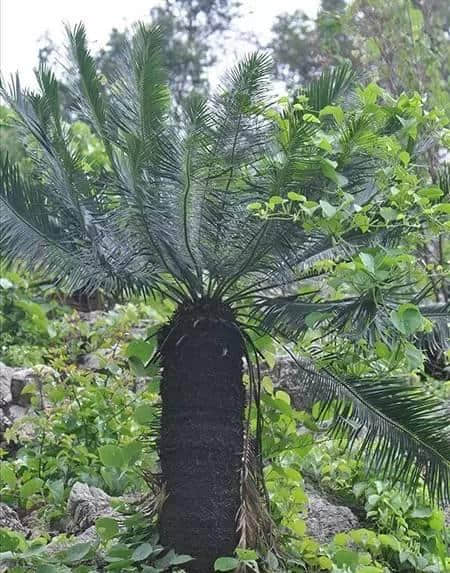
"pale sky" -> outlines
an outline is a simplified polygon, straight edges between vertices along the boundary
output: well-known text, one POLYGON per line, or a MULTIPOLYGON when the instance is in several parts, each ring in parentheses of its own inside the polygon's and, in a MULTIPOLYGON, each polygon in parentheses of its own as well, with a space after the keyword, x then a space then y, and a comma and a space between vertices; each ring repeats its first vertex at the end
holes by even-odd
MULTIPOLYGON (((10 74, 19 71, 23 85, 33 85, 34 79, 32 69, 37 63, 38 46, 43 45, 42 39, 47 33, 57 45, 62 45, 64 40, 63 21, 72 24, 83 21, 86 26, 92 49, 97 50, 105 44, 113 27, 121 30, 138 20, 149 20, 148 15, 151 7, 157 4, 159 0, 61 0, 0 0, 0 66, 3 77, 8 79, 10 74)), ((241 17, 236 23, 240 32, 251 32, 257 35, 261 43, 270 40, 270 29, 275 16, 282 12, 290 12, 300 8, 313 17, 316 12, 320 0, 242 0, 241 17)), ((230 38, 224 51, 224 56, 219 59, 218 72, 233 64, 238 57, 243 55, 249 47, 242 42, 237 42, 230 38)))

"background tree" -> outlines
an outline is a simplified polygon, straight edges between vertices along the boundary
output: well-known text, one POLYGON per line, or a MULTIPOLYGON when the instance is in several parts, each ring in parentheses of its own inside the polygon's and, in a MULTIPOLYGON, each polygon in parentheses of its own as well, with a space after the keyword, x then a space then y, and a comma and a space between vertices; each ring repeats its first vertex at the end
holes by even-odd
POLYGON ((449 57, 448 26, 448 12, 442 3, 437 1, 429 3, 415 2, 411 0, 401 0, 388 4, 374 0, 356 0, 349 5, 345 25, 354 39, 353 59, 362 67, 370 68, 381 85, 388 87, 391 93, 398 96, 403 92, 418 91, 426 97, 428 106, 437 105, 448 108, 449 69, 448 64, 449 57))
POLYGON ((221 49, 224 45, 224 36, 231 26, 233 20, 237 15, 240 4, 239 0, 166 0, 163 5, 153 8, 151 12, 153 22, 163 29, 166 40, 163 46, 164 61, 168 71, 171 90, 176 101, 180 102, 192 92, 206 93, 208 86, 208 72, 216 62, 221 49))
MULTIPOLYGON (((160 433, 161 495, 155 502, 162 542, 194 557, 191 571, 209 572, 216 558, 265 541, 270 530, 260 497, 264 494, 260 444, 262 429, 258 340, 268 335, 281 342, 299 371, 299 380, 307 392, 317 392, 322 398, 321 416, 331 417, 331 430, 370 457, 372 465, 405 481, 413 490, 423 482, 432 498, 446 501, 450 493, 448 421, 439 401, 385 368, 372 372, 340 368, 336 356, 315 354, 315 365, 302 353, 301 338, 309 324, 320 324, 334 338, 340 334, 348 343, 361 338, 367 346, 407 344, 445 312, 445 308, 424 306, 429 288, 416 279, 406 260, 392 251, 402 227, 385 225, 382 221, 402 220, 394 209, 408 206, 413 178, 407 167, 414 156, 414 136, 406 153, 403 121, 421 116, 418 101, 378 102, 379 91, 374 85, 352 90, 353 73, 345 66, 316 80, 295 102, 280 102, 281 109, 271 109, 266 99, 271 64, 265 55, 251 55, 230 72, 210 104, 200 96, 187 102, 183 123, 174 126, 169 113, 169 94, 161 61, 159 31, 140 25, 124 49, 112 90, 105 90, 81 26, 68 33, 71 53, 77 72, 69 86, 82 116, 101 142, 109 163, 93 171, 86 168, 71 126, 61 115, 58 83, 49 69, 39 69, 40 93, 23 92, 16 84, 2 93, 16 114, 18 132, 33 142, 29 154, 37 169, 29 178, 3 157, 0 171, 2 246, 6 258, 47 273, 71 289, 162 295, 177 305, 173 316, 156 334, 158 345, 153 359, 162 365, 162 408, 160 433), (345 293, 335 294, 322 279, 335 264, 349 286, 345 293), (361 105, 344 112, 339 103, 346 94, 358 97, 361 105), (242 368, 246 359, 249 381, 245 387, 242 368), (390 190, 394 184, 400 188, 392 200, 390 190), (253 451, 252 429, 258 446, 253 451)), ((438 194, 428 182, 417 179, 410 223, 419 223, 428 215, 440 226, 443 213, 433 205, 438 194)), ((441 128, 439 116, 424 119, 425 127, 441 128)))
POLYGON ((312 20, 301 11, 280 15, 272 28, 275 37, 269 46, 273 51, 278 76, 292 87, 313 76, 324 67, 344 61, 351 61, 354 68, 364 75, 370 70, 370 77, 389 89, 391 93, 397 96, 403 92, 420 91, 428 101, 428 105, 448 106, 449 48, 448 36, 449 22, 447 3, 440 0, 429 2, 406 0, 396 0, 388 4, 377 0, 355 0, 348 3, 343 0, 322 1, 316 20, 312 20))
POLYGON ((267 47, 272 51, 274 60, 276 77, 284 82, 291 88, 297 87, 317 76, 326 67, 337 64, 351 57, 352 41, 343 28, 343 15, 346 9, 346 0, 325 0, 321 2, 317 17, 313 19, 300 10, 290 13, 279 14, 272 27, 273 39, 267 47))
MULTIPOLYGON (((208 88, 208 72, 215 63, 223 43, 226 32, 230 30, 233 20, 238 16, 239 0, 165 0, 163 4, 150 9, 151 21, 164 30, 165 41, 163 48, 164 59, 168 72, 168 79, 175 102, 180 102, 194 91, 205 94, 208 88)), ((129 30, 120 31, 114 27, 105 47, 101 48, 95 58, 97 67, 107 78, 112 79, 118 64, 121 60, 121 53, 130 34, 129 30)), ((39 63, 47 64, 56 49, 50 38, 46 38, 45 45, 39 49, 39 63)), ((66 107, 72 107, 66 94, 66 107)))

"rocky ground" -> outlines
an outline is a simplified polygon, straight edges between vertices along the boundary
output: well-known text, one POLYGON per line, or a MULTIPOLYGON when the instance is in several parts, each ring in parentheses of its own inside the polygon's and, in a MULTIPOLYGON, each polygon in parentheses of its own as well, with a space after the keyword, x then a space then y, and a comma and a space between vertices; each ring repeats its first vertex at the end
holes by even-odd
MULTIPOLYGON (((30 397, 24 390, 31 381, 41 390, 43 382, 50 376, 57 379, 60 374, 48 366, 38 366, 31 368, 13 368, 0 363, 0 446, 7 450, 10 446, 3 441, 4 432, 14 424, 20 426, 19 435, 25 435, 33 429, 26 421, 30 411, 30 397)), ((55 536, 64 533, 72 536, 70 543, 76 543, 95 540, 97 534, 94 525, 97 517, 108 516, 121 518, 111 503, 112 498, 101 489, 77 482, 72 487, 67 503, 67 510, 65 518, 61 520, 58 530, 54 532, 55 536)), ((309 534, 322 544, 330 541, 337 532, 343 532, 363 526, 359 518, 352 509, 338 503, 327 494, 319 490, 312 484, 306 484, 309 500, 306 521, 309 534)), ((307 409, 311 405, 299 388, 296 381, 298 374, 288 361, 281 358, 270 374, 275 385, 286 390, 290 395, 294 406, 299 409, 307 409)), ((30 539, 42 533, 42 525, 36 513, 20 515, 5 503, 0 502, 0 528, 5 527, 24 534, 30 539)), ((101 355, 98 352, 81 356, 79 365, 82 369, 101 370, 101 355)), ((41 400, 40 407, 44 409, 50 407, 41 391, 41 400)), ((88 314, 84 317, 88 322, 98 318, 98 310, 93 317, 88 314)), ((450 524, 450 508, 446 509, 446 521, 450 524)), ((109 349, 101 349, 102 356, 108 356, 109 349)), ((49 551, 62 548, 50 545, 49 551)), ((136 334, 142 334, 137 329, 136 334)))

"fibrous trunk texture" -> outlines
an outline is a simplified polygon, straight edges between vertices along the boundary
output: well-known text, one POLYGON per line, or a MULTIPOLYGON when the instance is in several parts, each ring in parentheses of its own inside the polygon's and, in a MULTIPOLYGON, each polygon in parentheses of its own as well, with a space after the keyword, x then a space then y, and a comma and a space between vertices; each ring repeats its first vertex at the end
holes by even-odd
POLYGON ((241 462, 243 447, 243 425, 245 402, 245 393, 242 379, 243 348, 239 331, 233 320, 233 315, 226 307, 204 303, 190 308, 180 309, 161 334, 159 342, 163 371, 161 388, 162 404, 160 447, 161 470, 167 496, 162 508, 159 525, 162 544, 175 549, 179 553, 188 554, 196 558, 188 568, 194 573, 208 573, 212 571, 215 559, 221 556, 232 555, 237 543, 236 521, 240 503, 241 462))

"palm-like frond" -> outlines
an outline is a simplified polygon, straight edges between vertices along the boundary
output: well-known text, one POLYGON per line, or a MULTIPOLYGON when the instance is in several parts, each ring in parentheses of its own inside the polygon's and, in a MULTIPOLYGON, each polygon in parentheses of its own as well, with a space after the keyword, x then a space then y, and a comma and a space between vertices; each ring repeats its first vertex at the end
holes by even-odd
POLYGON ((346 437, 350 448, 355 447, 369 462, 372 467, 406 484, 413 490, 422 483, 433 497, 444 503, 450 499, 450 436, 448 424, 448 414, 439 400, 410 385, 406 379, 396 378, 341 378, 326 370, 319 371, 302 359, 294 359, 298 367, 300 383, 313 391, 323 404, 321 415, 333 410, 332 432, 337 436, 346 437), (336 397, 342 399, 336 403, 336 397))
POLYGON ((450 339, 450 303, 436 303, 434 304, 423 304, 419 307, 422 315, 432 321, 432 328, 431 332, 420 333, 418 337, 419 346, 434 353, 442 354, 449 349, 450 339))
POLYGON ((331 70, 327 70, 317 79, 313 80, 304 92, 312 109, 318 112, 327 106, 335 103, 338 98, 344 96, 355 81, 355 72, 349 64, 344 64, 331 70))
POLYGON ((107 121, 108 123, 108 111, 107 104, 101 79, 96 67, 95 60, 91 54, 87 47, 87 39, 84 25, 80 23, 71 30, 68 26, 66 30, 69 42, 69 48, 72 62, 75 64, 78 75, 72 79, 71 86, 78 113, 93 126, 97 134, 101 137, 103 141, 108 142, 107 121))
POLYGON ((33 185, 23 179, 17 168, 10 165, 6 157, 0 166, 0 222, 2 230, 2 240, 3 254, 7 260, 25 263, 28 269, 40 271, 53 276, 58 284, 74 291, 82 288, 89 292, 101 288, 111 292, 119 292, 123 290, 151 291, 154 285, 155 267, 144 260, 131 264, 129 248, 124 248, 119 239, 110 233, 106 234, 100 222, 89 224, 88 214, 85 213, 86 233, 78 236, 77 229, 63 224, 54 205, 41 201, 46 189, 38 182, 33 185))

